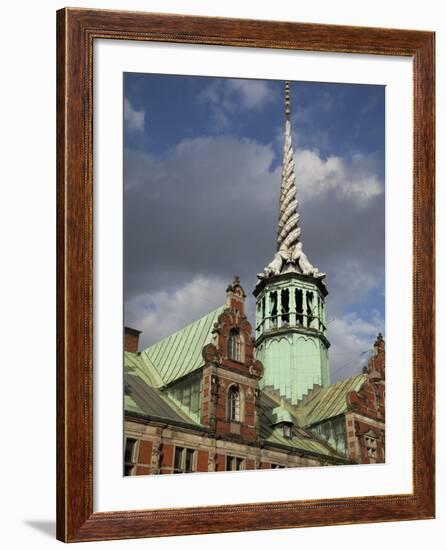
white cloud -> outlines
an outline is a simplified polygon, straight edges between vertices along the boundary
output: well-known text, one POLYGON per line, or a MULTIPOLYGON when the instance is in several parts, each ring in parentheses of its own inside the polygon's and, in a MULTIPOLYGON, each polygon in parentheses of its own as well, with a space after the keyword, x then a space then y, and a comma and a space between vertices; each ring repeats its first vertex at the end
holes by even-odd
POLYGON ((334 191, 348 199, 352 199, 360 208, 366 206, 370 200, 383 193, 385 187, 373 170, 371 159, 365 155, 357 154, 350 159, 343 159, 337 156, 329 156, 326 160, 322 159, 317 151, 298 149, 295 154, 298 193, 304 198, 310 199, 327 192, 334 191))
POLYGON ((371 318, 366 320, 362 318, 356 313, 349 313, 342 317, 334 319, 328 326, 328 337, 331 343, 329 352, 331 376, 333 382, 361 373, 362 367, 370 356, 373 344, 379 332, 384 333, 384 320, 378 312, 374 311, 371 318))
POLYGON ((228 281, 216 278, 197 275, 193 279, 172 291, 161 291, 136 295, 126 304, 127 315, 125 323, 142 331, 141 340, 141 350, 146 347, 173 333, 224 304, 226 298, 225 291, 228 281))
POLYGON ((134 109, 132 105, 128 99, 124 97, 124 120, 128 130, 133 131, 143 131, 145 122, 145 112, 143 109, 138 111, 139 110, 134 109))
POLYGON ((200 96, 201 99, 210 103, 212 107, 212 114, 216 128, 220 130, 227 129, 235 114, 239 110, 257 110, 262 108, 268 103, 275 100, 275 96, 274 91, 267 81, 248 80, 238 79, 233 79, 229 80, 216 80, 203 90, 200 96))
POLYGON ((347 306, 352 303, 360 302, 362 297, 367 297, 371 290, 375 289, 383 285, 384 273, 379 269, 371 269, 370 264, 365 263, 364 259, 353 258, 341 258, 335 264, 336 269, 332 274, 330 282, 331 287, 334 291, 335 296, 330 296, 337 306, 347 306))
MULTIPOLYGON (((274 251, 280 180, 280 165, 274 168, 274 150, 272 146, 230 136, 186 138, 159 160, 138 152, 126 151, 126 186, 125 219, 129 220, 125 234, 126 323, 143 331, 142 342, 147 346, 204 315, 225 301, 224 289, 235 273, 239 274, 249 298, 256 281, 256 275, 270 260, 274 251)), ((296 170, 298 193, 302 198, 300 211, 304 248, 311 261, 327 274, 328 297, 327 302, 328 317, 337 317, 329 326, 330 357, 334 381, 360 371, 362 352, 370 348, 384 323, 368 304, 370 299, 377 308, 384 277, 383 193, 372 161, 367 156, 357 156, 354 160, 335 157, 324 159, 315 151, 298 151, 301 161, 296 170), (369 180, 379 182, 379 194, 357 192, 369 180)), ((251 297, 247 307, 252 322, 253 310, 251 297)))
POLYGON ((259 109, 274 99, 274 95, 272 92, 271 88, 266 81, 232 79, 227 81, 227 90, 228 94, 234 93, 237 96, 241 103, 241 108, 254 109, 259 109))

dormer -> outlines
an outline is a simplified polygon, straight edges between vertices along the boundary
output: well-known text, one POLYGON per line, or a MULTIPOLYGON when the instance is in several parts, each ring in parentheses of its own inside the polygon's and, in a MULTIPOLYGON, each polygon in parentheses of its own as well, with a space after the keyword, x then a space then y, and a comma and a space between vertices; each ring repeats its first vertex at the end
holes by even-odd
POLYGON ((272 425, 273 429, 280 430, 282 436, 287 439, 292 439, 292 432, 294 424, 294 420, 289 412, 281 406, 275 407, 272 412, 272 416, 273 420, 272 425))

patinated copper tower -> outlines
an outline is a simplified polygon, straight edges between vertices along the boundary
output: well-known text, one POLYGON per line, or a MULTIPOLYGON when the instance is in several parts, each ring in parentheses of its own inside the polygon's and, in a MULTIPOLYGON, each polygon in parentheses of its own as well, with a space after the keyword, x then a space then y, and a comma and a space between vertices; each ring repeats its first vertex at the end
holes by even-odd
POLYGON ((290 96, 290 85, 285 82, 285 128, 277 237, 277 250, 272 260, 258 276, 258 282, 254 291, 256 299, 256 337, 257 357, 264 364, 265 372, 262 384, 276 390, 291 403, 296 404, 310 391, 316 387, 326 387, 329 383, 328 349, 330 345, 326 337, 325 298, 328 294, 324 281, 325 275, 312 265, 303 250, 297 196, 294 154, 292 142, 290 96))

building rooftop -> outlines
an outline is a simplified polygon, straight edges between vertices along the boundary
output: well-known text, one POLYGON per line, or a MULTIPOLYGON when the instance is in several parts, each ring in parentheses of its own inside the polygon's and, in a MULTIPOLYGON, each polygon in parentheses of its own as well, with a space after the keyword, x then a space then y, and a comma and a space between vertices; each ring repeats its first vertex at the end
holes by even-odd
MULTIPOLYGON (((147 375, 147 370, 140 362, 140 354, 126 353, 124 377, 124 407, 126 413, 133 414, 147 419, 186 426, 192 429, 209 429, 208 427, 200 423, 184 410, 164 391, 151 385, 152 377, 147 375)), ((295 415, 291 414, 288 409, 276 403, 270 396, 262 391, 260 403, 260 440, 274 446, 291 448, 298 451, 314 453, 329 459, 344 460, 348 462, 344 457, 336 453, 334 449, 314 434, 297 426, 297 421, 295 415), (291 421, 294 425, 291 438, 285 437, 282 428, 278 423, 291 421)))
MULTIPOLYGON (((126 413, 153 420, 182 425, 190 428, 209 431, 209 427, 200 423, 201 407, 198 400, 195 408, 185 406, 171 388, 178 388, 183 391, 182 386, 186 384, 191 393, 195 392, 199 400, 200 383, 192 374, 204 365, 202 350, 205 345, 212 342, 214 325, 227 306, 223 305, 208 314, 139 353, 125 352, 124 359, 124 385, 125 389, 124 404, 126 413)), ((328 459, 348 461, 317 435, 307 428, 324 420, 341 414, 347 410, 346 396, 351 391, 358 391, 367 377, 364 373, 324 388, 316 390, 302 403, 296 406, 272 392, 267 390, 261 391, 260 398, 259 433, 260 441, 271 445, 319 455, 328 459), (283 423, 293 424, 290 437, 284 436, 283 423)))
POLYGON ((136 373, 124 372, 124 401, 125 411, 137 413, 137 414, 167 421, 172 421, 194 425, 198 425, 195 421, 181 409, 164 393, 158 389, 150 386, 141 378, 136 373))
POLYGON ((212 341, 212 329, 219 316, 226 309, 227 305, 223 305, 208 314, 147 348, 139 354, 126 352, 124 361, 126 367, 135 370, 144 379, 146 383, 154 387, 162 387, 194 371, 203 365, 203 360, 201 352, 203 347, 212 341))
POLYGON ((295 407, 295 415, 300 426, 309 426, 339 415, 343 413, 347 410, 347 403, 346 398, 348 393, 352 391, 358 391, 368 377, 364 374, 360 374, 355 376, 320 389, 314 392, 302 405, 295 407))
POLYGON ((280 406, 278 407, 273 399, 262 391, 260 403, 260 435, 261 439, 274 445, 278 445, 302 451, 309 452, 328 457, 339 459, 345 458, 336 453, 335 450, 317 436, 309 431, 303 429, 296 426, 292 427, 292 438, 285 437, 282 426, 277 426, 278 422, 289 421, 296 423, 291 414, 280 406), (277 420, 278 417, 287 419, 289 420, 277 420))

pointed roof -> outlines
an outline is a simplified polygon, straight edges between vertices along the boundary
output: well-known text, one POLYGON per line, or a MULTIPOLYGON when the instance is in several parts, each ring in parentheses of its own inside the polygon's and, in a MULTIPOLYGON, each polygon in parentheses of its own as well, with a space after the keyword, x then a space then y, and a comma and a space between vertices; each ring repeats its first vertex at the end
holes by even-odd
POLYGON ((277 230, 277 251, 274 258, 262 273, 258 274, 258 278, 262 281, 269 279, 270 277, 286 273, 296 273, 310 276, 321 280, 326 276, 312 265, 302 248, 302 242, 300 241, 301 229, 299 225, 300 217, 298 210, 299 204, 297 196, 294 151, 292 141, 291 121, 290 86, 288 80, 285 84, 285 130, 280 192, 279 216, 277 230))
POLYGON ((290 117, 290 97, 289 82, 285 82, 285 87, 285 134, 282 165, 279 217, 277 232, 277 251, 283 251, 287 254, 294 249, 299 239, 301 232, 299 225, 299 215, 297 211, 299 204, 297 198, 295 168, 290 117))

